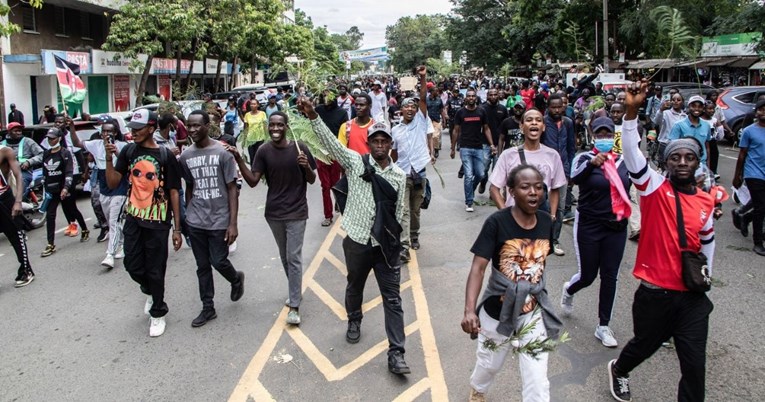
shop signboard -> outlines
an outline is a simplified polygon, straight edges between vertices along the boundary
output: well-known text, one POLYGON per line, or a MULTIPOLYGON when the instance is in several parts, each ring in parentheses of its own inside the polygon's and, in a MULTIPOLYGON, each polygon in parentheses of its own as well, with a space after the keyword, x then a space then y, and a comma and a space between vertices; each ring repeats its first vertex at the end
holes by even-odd
POLYGON ((44 73, 50 75, 56 74, 56 66, 54 56, 55 55, 71 63, 79 65, 80 69, 80 74, 92 74, 91 54, 87 52, 77 52, 53 50, 41 50, 42 65, 44 73))
POLYGON ((125 111, 130 110, 130 77, 127 75, 115 75, 113 78, 113 86, 114 108, 117 111, 125 111))
POLYGON ((703 37, 702 42, 701 57, 707 57, 745 56, 757 56, 756 46, 762 37, 762 33, 758 32, 753 32, 749 33, 742 33, 716 36, 712 37, 703 37))

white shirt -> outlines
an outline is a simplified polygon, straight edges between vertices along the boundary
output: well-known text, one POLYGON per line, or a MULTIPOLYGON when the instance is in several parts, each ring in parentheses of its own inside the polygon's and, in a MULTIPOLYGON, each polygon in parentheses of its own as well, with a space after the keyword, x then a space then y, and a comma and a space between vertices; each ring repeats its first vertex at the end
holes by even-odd
POLYGON ((411 175, 412 171, 419 172, 425 168, 430 160, 430 153, 427 136, 429 129, 432 133, 433 128, 427 115, 418 110, 411 122, 407 124, 401 122, 393 128, 391 133, 394 141, 392 148, 397 150, 398 156, 396 163, 407 175, 411 175))
POLYGON ((369 94, 372 99, 372 103, 370 111, 371 116, 377 121, 386 121, 385 110, 386 105, 387 107, 387 98, 384 92, 380 91, 379 95, 373 91, 369 93, 369 94))
MULTIPOLYGON (((94 140, 84 141, 83 145, 88 152, 92 155, 95 162, 96 166, 99 170, 106 170, 106 153, 104 145, 103 140, 99 139, 94 140)), ((118 155, 127 143, 119 141, 115 141, 115 145, 117 146, 118 155)), ((112 161, 113 165, 116 165, 117 156, 114 156, 112 161)))

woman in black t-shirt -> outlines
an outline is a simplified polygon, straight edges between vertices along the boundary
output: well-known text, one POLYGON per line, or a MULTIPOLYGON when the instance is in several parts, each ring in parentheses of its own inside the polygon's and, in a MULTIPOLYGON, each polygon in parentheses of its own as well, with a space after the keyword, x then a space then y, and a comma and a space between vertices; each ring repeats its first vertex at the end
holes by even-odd
MULTIPOLYGON (((509 195, 514 196, 515 204, 511 207, 502 209, 488 217, 471 250, 474 256, 466 288, 465 314, 461 324, 464 331, 479 339, 476 354, 477 360, 471 379, 471 398, 480 399, 488 390, 512 348, 519 348, 534 340, 542 340, 548 337, 557 338, 561 325, 560 320, 554 315, 552 305, 547 295, 544 277, 545 261, 551 250, 552 220, 549 214, 539 210, 543 195, 543 176, 534 166, 522 164, 514 168, 508 176, 509 195), (486 267, 492 261, 491 275, 480 304, 477 303, 486 267), (534 323, 533 328, 518 339, 508 340, 523 327, 534 323), (486 341, 493 341, 499 347, 494 350, 487 348, 486 341)), ((533 356, 519 352, 519 363, 523 384, 523 401, 549 401, 549 382, 547 376, 547 352, 533 356)))
MULTIPOLYGON (((47 209, 46 221, 47 239, 47 245, 41 254, 43 258, 55 253, 56 248, 54 244, 57 208, 60 203, 66 215, 74 218, 82 229, 80 242, 85 242, 89 240, 89 231, 81 213, 77 208, 75 199, 73 195, 74 190, 73 173, 73 155, 66 147, 62 146, 62 139, 64 132, 57 128, 51 128, 47 134, 47 142, 52 147, 43 153, 43 168, 44 188, 50 199, 47 209)), ((72 222, 68 222, 70 228, 69 233, 77 233, 71 231, 72 222)))

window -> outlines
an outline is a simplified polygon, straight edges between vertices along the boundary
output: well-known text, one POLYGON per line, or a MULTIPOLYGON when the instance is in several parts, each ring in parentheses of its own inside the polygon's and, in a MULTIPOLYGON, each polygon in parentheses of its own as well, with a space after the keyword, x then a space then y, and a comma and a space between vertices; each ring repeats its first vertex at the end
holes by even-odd
POLYGON ((90 25, 91 18, 91 14, 86 12, 80 12, 80 27, 81 35, 82 39, 88 40, 92 40, 91 23, 90 25))
POLYGON ((22 4, 21 9, 22 7, 23 30, 26 32, 37 32, 36 28, 35 11, 32 7, 27 4, 22 4))
POLYGON ((53 6, 54 12, 54 24, 55 34, 58 36, 67 36, 66 27, 66 11, 63 7, 53 6))

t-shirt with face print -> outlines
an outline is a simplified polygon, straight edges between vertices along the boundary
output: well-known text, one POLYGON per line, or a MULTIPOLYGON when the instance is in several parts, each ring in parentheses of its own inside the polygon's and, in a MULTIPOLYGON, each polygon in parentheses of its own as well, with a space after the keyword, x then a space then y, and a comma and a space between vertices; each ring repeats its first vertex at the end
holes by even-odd
POLYGON ((166 151, 166 155, 163 159, 159 148, 146 148, 136 145, 123 148, 117 159, 115 170, 128 178, 128 199, 126 207, 126 214, 128 218, 136 219, 140 226, 155 229, 167 229, 171 226, 172 210, 170 200, 170 189, 180 190, 181 186, 181 171, 179 163, 172 153, 166 151), (127 159, 130 152, 130 160, 127 159))

